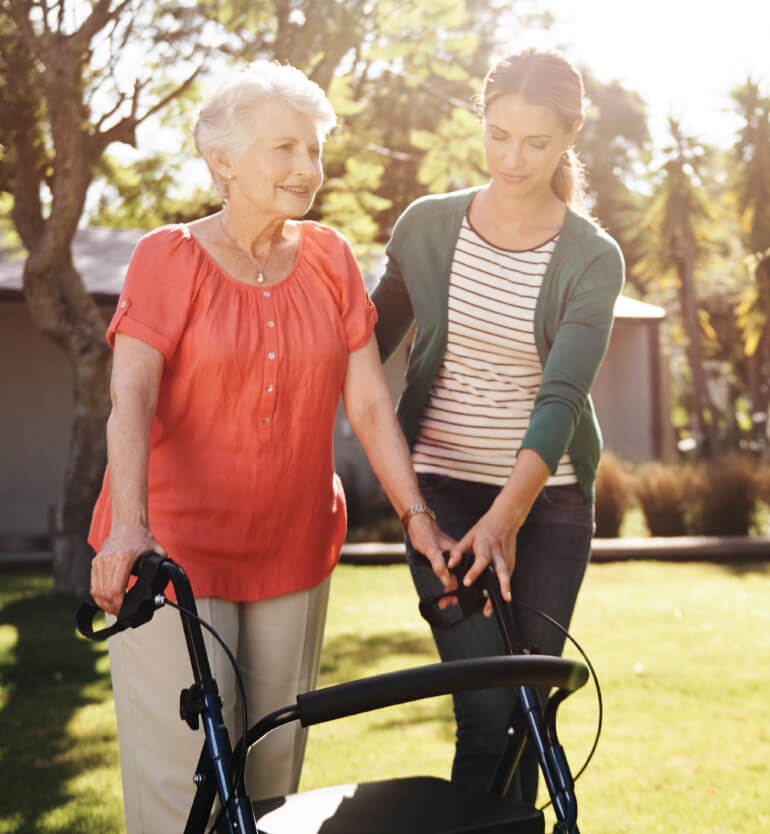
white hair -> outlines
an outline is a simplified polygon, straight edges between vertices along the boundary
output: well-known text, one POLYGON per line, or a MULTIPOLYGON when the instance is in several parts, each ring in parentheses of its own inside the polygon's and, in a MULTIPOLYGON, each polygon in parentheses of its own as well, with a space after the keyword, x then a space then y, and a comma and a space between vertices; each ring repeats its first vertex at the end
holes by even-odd
POLYGON ((208 95, 200 108, 193 130, 195 146, 209 168, 216 190, 222 198, 227 197, 227 183, 215 170, 211 162, 212 151, 223 149, 236 153, 243 150, 253 134, 244 130, 244 125, 251 125, 247 117, 264 100, 276 97, 314 120, 322 141, 335 124, 337 117, 322 88, 293 66, 265 60, 260 60, 253 63, 248 70, 236 74, 219 83, 208 95))

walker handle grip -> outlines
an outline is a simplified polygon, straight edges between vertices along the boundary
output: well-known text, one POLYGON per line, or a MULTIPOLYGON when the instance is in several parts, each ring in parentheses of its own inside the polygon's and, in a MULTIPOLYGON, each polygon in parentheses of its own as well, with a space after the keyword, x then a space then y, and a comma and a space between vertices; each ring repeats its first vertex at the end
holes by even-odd
POLYGON ((111 626, 94 631, 93 620, 101 609, 93 602, 89 600, 82 604, 76 614, 76 624, 81 635, 94 641, 105 639, 130 627, 135 628, 149 621, 157 608, 156 599, 165 589, 169 581, 169 574, 162 568, 169 560, 153 552, 146 552, 138 557, 130 572, 137 577, 137 581, 126 593, 116 620, 111 626))

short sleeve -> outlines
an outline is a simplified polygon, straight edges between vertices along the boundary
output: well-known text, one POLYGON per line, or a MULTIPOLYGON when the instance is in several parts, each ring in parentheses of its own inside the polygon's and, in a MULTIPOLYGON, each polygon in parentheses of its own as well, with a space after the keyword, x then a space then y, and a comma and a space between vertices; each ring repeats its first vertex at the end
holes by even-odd
POLYGON ((113 348, 116 332, 125 333, 143 341, 161 352, 167 361, 174 355, 184 330, 193 294, 198 264, 198 253, 185 226, 159 228, 140 240, 131 259, 116 310, 107 329, 107 341, 113 348))
POLYGON ((346 239, 341 238, 342 243, 345 269, 345 286, 342 299, 341 312, 349 353, 365 346, 370 339, 377 321, 377 312, 366 289, 364 279, 349 243, 346 239))

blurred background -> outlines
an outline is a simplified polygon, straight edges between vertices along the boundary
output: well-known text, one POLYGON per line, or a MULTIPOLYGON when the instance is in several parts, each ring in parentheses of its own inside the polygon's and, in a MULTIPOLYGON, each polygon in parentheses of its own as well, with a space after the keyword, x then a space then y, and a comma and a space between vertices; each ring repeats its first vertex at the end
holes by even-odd
MULTIPOLYGON (((54 548, 57 587, 82 588, 90 554, 82 541, 104 462, 103 429, 109 359, 102 336, 134 245, 144 229, 203 216, 219 208, 189 135, 195 109, 212 77, 260 57, 289 61, 325 88, 340 118, 323 154, 327 178, 310 217, 334 226, 349 238, 371 285, 375 282, 391 227, 402 209, 417 196, 485 182, 481 132, 471 101, 489 64, 501 55, 530 45, 561 50, 582 68, 588 109, 577 147, 587 169, 589 210, 621 244, 629 273, 612 343, 594 393, 608 448, 623 470, 652 462, 698 464, 738 454, 748 461, 752 508, 766 497, 766 478, 755 471, 767 455, 770 363, 770 68, 765 42, 770 26, 770 7, 747 0, 715 6, 681 0, 621 4, 603 0, 412 0, 187 0, 169 3, 146 0, 0 0, 0 382, 4 403, 0 418, 0 536, 5 550, 54 548)), ((337 465, 346 485, 353 527, 379 512, 376 484, 341 412, 336 439, 337 465)), ((404 351, 387 368, 394 399, 400 388, 404 351)))

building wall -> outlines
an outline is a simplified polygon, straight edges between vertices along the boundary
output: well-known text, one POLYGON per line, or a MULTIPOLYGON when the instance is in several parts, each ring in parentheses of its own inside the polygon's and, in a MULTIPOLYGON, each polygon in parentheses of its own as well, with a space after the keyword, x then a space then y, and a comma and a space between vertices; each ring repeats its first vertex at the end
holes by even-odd
POLYGON ((592 395, 602 431, 605 447, 624 460, 635 463, 656 459, 669 460, 673 458, 673 431, 670 421, 670 400, 668 394, 668 375, 664 373, 658 345, 658 321, 651 320, 616 319, 608 351, 592 389, 592 395))
POLYGON ((23 302, 0 303, 0 388, 2 404, 0 429, 0 534, 9 535, 45 534, 48 529, 48 509, 57 502, 65 471, 73 401, 72 376, 67 358, 62 350, 36 330, 23 302))
POLYGON ((651 416, 651 390, 650 383, 654 372, 649 344, 652 328, 636 323, 616 321, 611 340, 611 344, 593 387, 592 396, 601 427, 606 447, 625 460, 634 462, 651 459, 656 456, 655 441, 651 416))
MULTIPOLYGON (((45 535, 48 531, 50 510, 58 501, 66 466, 72 407, 72 373, 63 351, 36 331, 23 302, 0 302, 0 472, 0 535, 45 535)), ((607 447, 621 457, 632 462, 671 457, 674 437, 668 420, 667 377, 658 366, 656 324, 634 320, 617 320, 607 357, 595 383, 593 394, 607 447)), ((356 494, 364 502, 378 484, 340 406, 335 431, 335 463, 349 494, 356 494)), ((402 388, 407 349, 405 343, 385 366, 385 375, 395 403, 402 388)))

